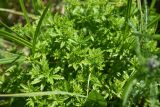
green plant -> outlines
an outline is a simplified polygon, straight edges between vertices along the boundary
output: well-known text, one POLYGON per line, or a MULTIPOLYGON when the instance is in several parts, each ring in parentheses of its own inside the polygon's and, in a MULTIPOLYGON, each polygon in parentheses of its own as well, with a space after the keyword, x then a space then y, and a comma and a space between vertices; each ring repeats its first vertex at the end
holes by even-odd
POLYGON ((4 48, 0 53, 0 64, 2 64, 0 71, 1 74, 0 79, 0 98, 2 98, 0 105, 13 106, 17 105, 34 107, 37 106, 46 106, 50 107, 61 106, 67 107, 76 106, 108 107, 123 106, 152 106, 154 107, 159 105, 158 97, 159 91, 159 61, 159 50, 156 46, 154 39, 159 38, 154 33, 155 28, 154 25, 156 21, 152 19, 155 15, 148 16, 147 6, 145 4, 145 8, 141 7, 140 0, 137 2, 130 0, 113 1, 97 0, 78 1, 72 0, 65 0, 66 10, 64 15, 55 14, 50 10, 49 3, 43 11, 40 11, 41 17, 37 16, 33 22, 30 22, 25 8, 21 0, 20 0, 21 6, 27 23, 24 27, 19 24, 9 27, 3 23, 1 23, 5 28, 0 30, 0 36, 4 39, 12 41, 11 49, 6 52, 4 48), (29 49, 29 54, 25 55, 20 49, 26 48, 29 49), (23 99, 16 98, 18 97, 23 97, 23 99), (3 53, 7 53, 5 57, 3 53), (4 99, 7 97, 12 99, 4 99))

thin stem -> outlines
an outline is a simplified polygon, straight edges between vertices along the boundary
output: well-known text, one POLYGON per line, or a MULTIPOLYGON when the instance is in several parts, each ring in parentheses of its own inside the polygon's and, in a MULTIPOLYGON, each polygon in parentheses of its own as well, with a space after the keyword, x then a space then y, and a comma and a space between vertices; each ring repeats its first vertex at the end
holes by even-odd
POLYGON ((91 73, 89 73, 87 85, 87 97, 89 94, 89 85, 90 81, 91 73))
POLYGON ((144 29, 146 33, 147 29, 148 19, 148 11, 147 2, 148 1, 144 0, 145 7, 145 11, 144 14, 145 12, 144 17, 145 22, 144 25, 145 29, 144 29))
MULTIPOLYGON (((10 9, 0 8, 0 11, 5 12, 6 12, 17 15, 22 16, 24 16, 24 13, 19 11, 17 11, 10 9)), ((36 19, 36 16, 32 14, 28 13, 29 18, 36 19)))

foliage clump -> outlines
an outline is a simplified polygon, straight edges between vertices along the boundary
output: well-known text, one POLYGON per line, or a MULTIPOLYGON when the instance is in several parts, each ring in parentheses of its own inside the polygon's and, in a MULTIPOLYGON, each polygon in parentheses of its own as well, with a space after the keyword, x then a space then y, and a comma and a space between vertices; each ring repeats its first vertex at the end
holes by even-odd
MULTIPOLYGON (((0 70, 0 91, 5 94, 14 93, 31 93, 32 91, 34 97, 25 97, 22 99, 17 98, 5 99, 1 98, 3 102, 9 102, 5 105, 11 106, 18 105, 35 107, 48 106, 48 107, 63 106, 71 107, 72 106, 91 106, 95 107, 116 106, 139 106, 141 105, 154 107, 159 105, 158 97, 159 93, 158 80, 159 82, 159 56, 158 49, 154 40, 154 26, 146 27, 148 23, 153 23, 143 17, 150 17, 145 13, 145 9, 141 8, 136 8, 137 4, 136 3, 124 0, 119 1, 97 0, 78 1, 72 0, 65 0, 65 15, 55 14, 46 8, 44 12, 40 11, 43 15, 40 17, 38 16, 31 24, 27 23, 24 27, 18 24, 13 26, 10 30, 11 33, 17 36, 28 42, 22 43, 18 40, 14 40, 10 50, 3 49, 1 53, 8 51, 8 56, 2 55, 1 59, 10 58, 11 61, 4 62, 0 70), (56 92, 47 96, 42 96, 35 93, 34 92, 49 92, 56 92), (26 47, 29 54, 25 55, 20 49, 22 49, 26 47), (43 24, 39 24, 41 20, 43 24), (139 16, 138 13, 142 13, 139 16), (132 9, 130 6, 132 4, 132 9)), ((8 34, 0 30, 0 35, 8 34)), ((10 37, 4 36, 8 39, 10 37)))

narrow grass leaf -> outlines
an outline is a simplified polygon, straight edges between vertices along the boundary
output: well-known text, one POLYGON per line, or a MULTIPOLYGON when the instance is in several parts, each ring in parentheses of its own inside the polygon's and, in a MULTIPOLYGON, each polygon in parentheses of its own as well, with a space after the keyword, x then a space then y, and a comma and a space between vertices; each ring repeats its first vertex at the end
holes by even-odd
POLYGON ((127 101, 130 93, 131 93, 133 86, 136 82, 136 79, 129 81, 126 86, 124 90, 122 96, 123 94, 123 101, 122 105, 123 107, 127 107, 127 101))
POLYGON ((13 30, 0 20, 0 24, 1 24, 8 30, 16 34, 17 35, 19 34, 13 30))
POLYGON ((147 2, 148 1, 144 0, 145 7, 144 18, 145 23, 144 24, 144 30, 146 33, 147 29, 148 19, 148 9, 147 2))
POLYGON ((159 92, 158 91, 157 83, 156 82, 152 82, 152 84, 150 84, 150 97, 151 103, 150 107, 158 107, 157 102, 157 97, 159 92))
POLYGON ((126 13, 126 18, 125 16, 127 22, 128 18, 129 19, 131 11, 132 0, 128 0, 127 4, 126 13))
POLYGON ((160 40, 160 34, 156 34, 151 36, 152 38, 152 39, 156 40, 160 40))
POLYGON ((89 88, 90 84, 91 72, 88 77, 87 84, 87 97, 89 94, 89 88))
POLYGON ((0 65, 5 64, 14 63, 12 62, 17 62, 24 61, 26 59, 23 57, 18 56, 16 57, 6 58, 0 59, 0 65))
POLYGON ((24 93, 10 94, 0 94, 0 97, 31 97, 40 96, 53 95, 59 95, 57 94, 63 95, 67 95, 79 97, 83 97, 86 98, 86 96, 75 93, 66 92, 62 91, 47 91, 43 92, 38 92, 24 93))
POLYGON ((128 24, 128 19, 130 18, 130 14, 131 10, 132 0, 128 0, 127 5, 125 19, 125 24, 126 28, 125 26, 125 32, 128 32, 128 27, 129 29, 127 22, 128 24))
POLYGON ((38 14, 36 13, 40 13, 38 12, 41 6, 40 7, 40 2, 41 2, 43 1, 31 0, 31 4, 33 8, 34 12, 34 13, 38 14))
POLYGON ((24 14, 24 16, 26 20, 28 25, 31 26, 30 20, 29 19, 28 14, 24 5, 24 1, 23 0, 19 0, 20 5, 22 10, 24 14))
POLYGON ((150 6, 150 10, 154 10, 153 9, 157 0, 152 0, 152 2, 150 6))
POLYGON ((155 19, 151 21, 147 26, 147 28, 151 27, 160 20, 160 14, 158 17, 154 18, 155 19))
POLYGON ((8 39, 12 41, 16 41, 15 42, 25 46, 29 48, 32 48, 32 44, 26 40, 16 35, 14 35, 11 33, 7 32, 3 30, 0 30, 0 36, 1 36, 8 39))
POLYGON ((132 0, 128 0, 127 2, 127 6, 125 16, 125 21, 124 26, 125 24, 124 37, 123 35, 121 41, 124 40, 126 40, 128 33, 129 28, 128 21, 130 17, 131 10, 132 0))
POLYGON ((127 82, 125 83, 124 88, 122 95, 123 101, 122 105, 123 107, 127 107, 126 104, 127 106, 127 101, 130 93, 132 90, 133 86, 137 81, 136 76, 137 78, 138 72, 133 72, 127 82))
POLYGON ((35 34, 34 32, 33 43, 32 51, 34 54, 35 49, 36 41, 37 43, 37 38, 39 34, 41 25, 42 25, 42 22, 49 8, 51 3, 49 2, 48 2, 47 6, 43 12, 41 16, 37 26, 36 29, 35 34))

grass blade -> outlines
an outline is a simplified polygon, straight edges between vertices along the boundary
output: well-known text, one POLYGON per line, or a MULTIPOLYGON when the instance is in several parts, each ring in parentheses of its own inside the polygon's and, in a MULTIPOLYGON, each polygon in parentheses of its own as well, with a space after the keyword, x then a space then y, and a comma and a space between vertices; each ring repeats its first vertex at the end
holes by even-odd
POLYGON ((126 86, 123 92, 123 101, 122 106, 124 107, 128 107, 127 104, 127 102, 129 95, 131 92, 134 84, 137 82, 135 78, 134 80, 129 81, 126 86))
POLYGON ((127 107, 127 102, 129 95, 131 92, 133 87, 137 81, 136 76, 137 78, 138 72, 133 72, 127 82, 125 83, 124 88, 122 95, 123 101, 122 105, 123 107, 127 107))
MULTIPOLYGON (((20 36, 18 33, 13 30, 0 20, 0 24, 1 24, 8 30, 14 33, 18 36, 20 36)), ((30 36, 26 35, 26 37, 31 38, 30 36)))
POLYGON ((126 17, 126 22, 130 17, 131 10, 132 0, 128 0, 127 4, 126 15, 125 19, 126 17))
POLYGON ((87 97, 89 94, 89 88, 90 84, 91 72, 88 77, 87 84, 87 97))
POLYGON ((31 43, 16 35, 14 35, 11 33, 7 32, 3 30, 0 30, 0 36, 1 36, 8 39, 12 41, 14 41, 18 43, 27 47, 32 48, 32 44, 31 43))
POLYGON ((160 20, 160 15, 158 16, 155 18, 153 18, 155 19, 151 21, 147 26, 147 28, 151 27, 160 20))
POLYGON ((43 92, 36 92, 24 93, 10 94, 0 94, 0 97, 32 97, 39 96, 52 95, 59 95, 57 94, 63 95, 67 95, 79 97, 83 97, 86 98, 86 96, 75 93, 66 92, 62 91, 47 91, 43 92))
POLYGON ((150 10, 153 10, 156 2, 158 0, 152 0, 152 2, 150 6, 150 10))
POLYGON ((25 59, 25 58, 21 56, 17 56, 17 57, 6 58, 0 59, 0 64, 2 65, 3 64, 7 64, 15 62, 24 61, 25 59))
POLYGON ((151 103, 150 107, 158 107, 158 105, 157 102, 158 104, 157 97, 159 92, 158 91, 157 83, 156 82, 152 82, 152 84, 150 84, 150 97, 151 103))
POLYGON ((145 20, 144 27, 144 32, 148 31, 147 30, 148 18, 148 9, 147 2, 148 1, 144 0, 145 9, 144 16, 144 22, 145 20))
POLYGON ((33 45, 32 50, 33 54, 35 51, 35 47, 37 40, 37 38, 39 34, 41 25, 42 25, 42 22, 48 10, 51 3, 49 2, 51 1, 49 1, 46 8, 45 9, 42 14, 42 16, 41 16, 37 26, 36 29, 33 39, 33 45))
POLYGON ((16 34, 17 35, 19 34, 13 30, 0 20, 0 24, 1 24, 8 30, 16 34))
POLYGON ((27 13, 26 9, 24 5, 24 1, 23 0, 19 0, 20 5, 22 10, 24 14, 24 16, 28 25, 31 26, 31 24, 27 13))
POLYGON ((130 17, 131 11, 132 0, 128 0, 127 3, 127 5, 125 17, 125 32, 128 32, 129 26, 128 25, 128 21, 130 17))

